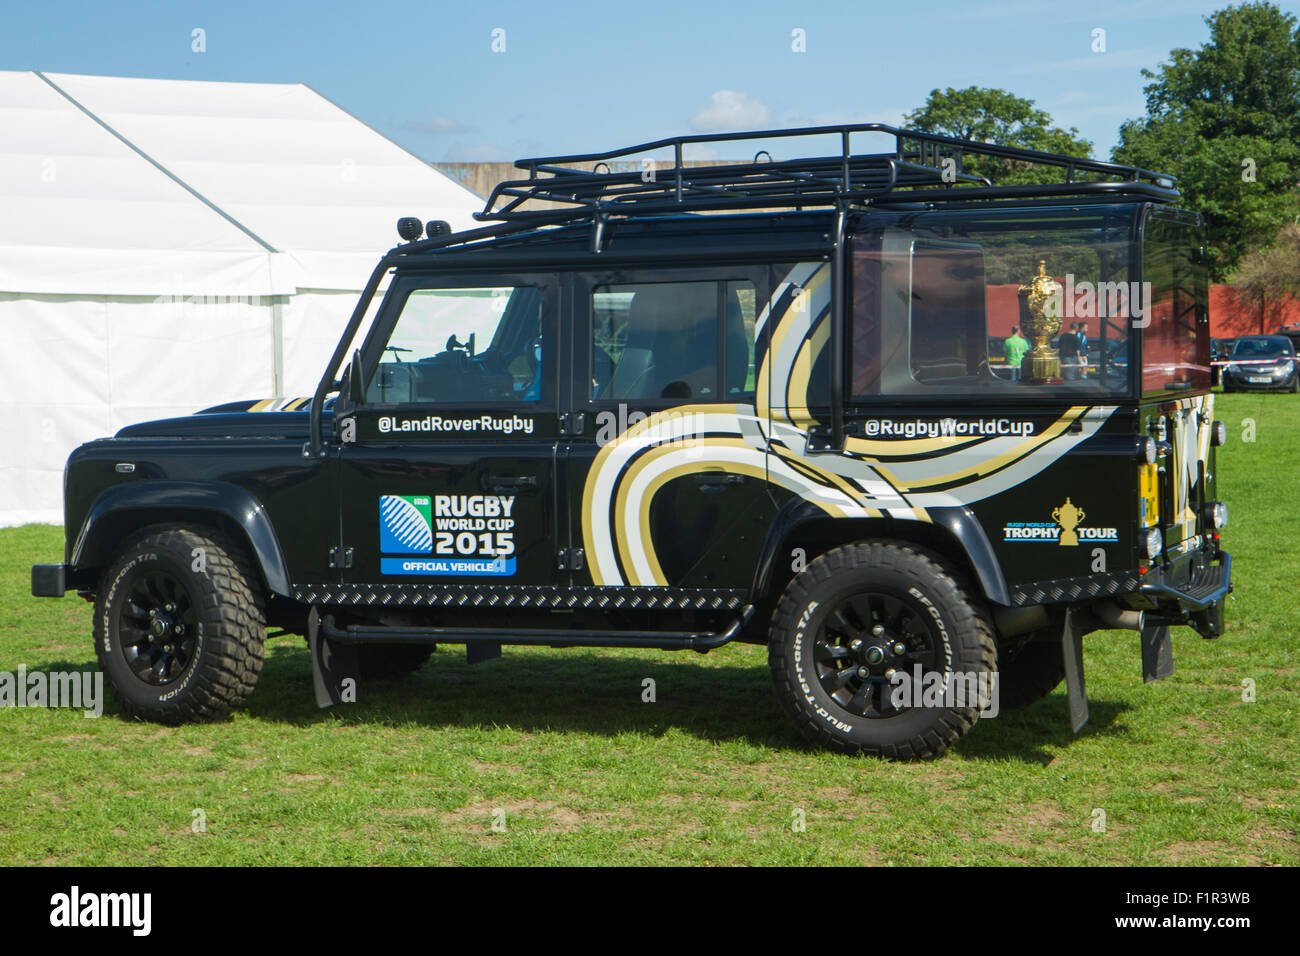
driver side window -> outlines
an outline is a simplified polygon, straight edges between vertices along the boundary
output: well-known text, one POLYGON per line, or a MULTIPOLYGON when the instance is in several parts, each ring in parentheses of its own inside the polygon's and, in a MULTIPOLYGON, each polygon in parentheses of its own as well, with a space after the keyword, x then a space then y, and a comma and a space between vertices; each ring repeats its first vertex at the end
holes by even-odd
POLYGON ((379 360, 367 380, 366 401, 381 404, 422 403, 471 404, 486 402, 531 402, 540 401, 542 357, 541 322, 541 289, 529 286, 417 289, 408 295, 379 360))

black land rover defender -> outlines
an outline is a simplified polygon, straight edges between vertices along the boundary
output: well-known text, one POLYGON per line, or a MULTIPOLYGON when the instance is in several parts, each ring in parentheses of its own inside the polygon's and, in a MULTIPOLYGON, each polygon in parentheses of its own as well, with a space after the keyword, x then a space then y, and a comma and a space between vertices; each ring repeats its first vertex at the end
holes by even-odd
POLYGON ((319 704, 353 700, 359 681, 414 670, 437 644, 466 644, 471 661, 497 656, 503 643, 711 650, 734 640, 766 644, 778 697, 810 740, 837 750, 911 759, 939 754, 997 706, 1031 703, 1065 680, 1075 730, 1087 720, 1080 638, 1094 629, 1139 630, 1145 679, 1171 673, 1171 625, 1220 636, 1231 564, 1219 541, 1227 510, 1216 498, 1215 450, 1226 430, 1213 420, 1203 247, 1198 217, 1178 210, 1172 180, 1145 170, 870 125, 676 138, 607 153, 519 161, 524 178, 497 186, 473 231, 403 219, 400 244, 379 261, 312 399, 243 402, 133 427, 75 450, 65 472, 67 546, 63 563, 33 568, 33 594, 93 597, 96 652, 128 714, 169 723, 219 717, 243 702, 258 678, 267 626, 307 636, 319 704), (683 150, 746 140, 766 146, 751 162, 686 167, 683 150), (773 159, 800 136, 834 140, 832 156, 773 159), (1039 170, 1043 185, 998 185, 992 171, 1039 170), (884 140, 877 152, 853 152, 850 137, 884 140))

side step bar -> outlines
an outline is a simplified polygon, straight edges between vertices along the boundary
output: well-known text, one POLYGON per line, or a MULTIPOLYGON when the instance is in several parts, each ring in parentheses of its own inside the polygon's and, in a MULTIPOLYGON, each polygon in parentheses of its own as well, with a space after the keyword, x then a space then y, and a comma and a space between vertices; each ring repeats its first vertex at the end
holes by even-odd
POLYGON ((746 605, 728 627, 719 632, 633 631, 610 631, 602 633, 561 628, 491 628, 338 626, 332 615, 322 616, 314 605, 308 613, 308 641, 311 652, 314 684, 318 706, 326 707, 343 701, 343 680, 350 678, 356 683, 355 646, 372 642, 387 643, 466 644, 471 653, 488 645, 498 648, 503 644, 548 646, 625 647, 674 650, 689 649, 703 653, 722 646, 736 638, 753 613, 753 605, 746 605))
POLYGON ((321 632, 330 640, 345 643, 364 643, 370 641, 389 643, 465 643, 486 642, 517 645, 619 647, 666 649, 690 649, 703 652, 722 646, 735 638, 753 613, 753 606, 748 604, 725 630, 718 632, 616 631, 600 633, 582 630, 551 628, 483 628, 348 626, 339 628, 331 615, 323 616, 320 626, 321 632))

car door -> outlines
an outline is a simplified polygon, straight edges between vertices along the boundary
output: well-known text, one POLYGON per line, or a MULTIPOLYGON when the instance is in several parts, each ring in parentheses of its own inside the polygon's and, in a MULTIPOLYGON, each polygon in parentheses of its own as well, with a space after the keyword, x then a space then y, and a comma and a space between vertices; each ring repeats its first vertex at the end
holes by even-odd
POLYGON ((720 266, 685 270, 622 270, 579 274, 574 278, 571 426, 562 464, 569 515, 569 581, 582 585, 712 588, 744 588, 751 583, 762 539, 760 526, 769 516, 763 439, 754 421, 755 304, 765 295, 770 270, 754 266, 720 266))
POLYGON ((362 400, 341 414, 354 419, 353 439, 339 444, 341 573, 344 583, 469 585, 474 584, 542 585, 555 583, 558 518, 555 477, 557 430, 556 367, 557 317, 561 291, 552 276, 494 275, 458 278, 410 276, 397 278, 360 355, 364 386, 362 400))

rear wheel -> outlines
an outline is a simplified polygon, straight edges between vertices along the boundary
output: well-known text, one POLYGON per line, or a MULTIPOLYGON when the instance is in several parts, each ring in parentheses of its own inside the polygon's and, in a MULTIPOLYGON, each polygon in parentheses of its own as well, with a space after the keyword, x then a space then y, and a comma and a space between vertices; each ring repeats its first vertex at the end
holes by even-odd
POLYGON ((806 738, 827 749, 899 759, 929 758, 940 754, 972 727, 991 688, 997 659, 992 629, 986 613, 967 595, 950 571, 928 556, 904 544, 872 542, 839 547, 820 556, 791 581, 776 608, 768 656, 778 696, 806 738))
POLYGON ((98 661, 128 715, 169 724, 219 719, 243 704, 256 682, 262 665, 265 627, 260 576, 239 547, 213 529, 155 526, 128 540, 104 572, 95 602, 94 635, 98 661))

